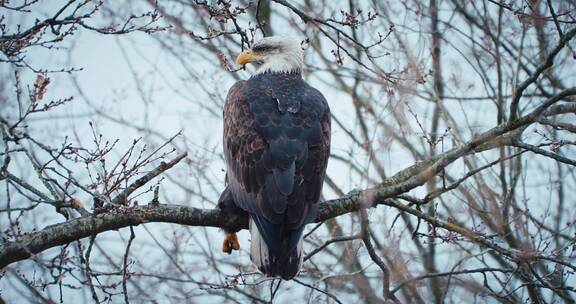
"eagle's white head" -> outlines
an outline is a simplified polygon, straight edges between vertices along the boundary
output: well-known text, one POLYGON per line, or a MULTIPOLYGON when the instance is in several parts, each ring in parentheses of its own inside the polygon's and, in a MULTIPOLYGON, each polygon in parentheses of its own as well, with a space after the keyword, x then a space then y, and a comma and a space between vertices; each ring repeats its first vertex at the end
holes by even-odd
POLYGON ((259 64, 255 74, 259 74, 267 72, 271 72, 280 73, 284 72, 288 73, 301 71, 303 66, 303 52, 300 43, 295 39, 289 37, 277 36, 273 36, 263 38, 253 44, 251 49, 245 51, 239 54, 236 60, 237 65, 242 65, 254 62, 259 64))

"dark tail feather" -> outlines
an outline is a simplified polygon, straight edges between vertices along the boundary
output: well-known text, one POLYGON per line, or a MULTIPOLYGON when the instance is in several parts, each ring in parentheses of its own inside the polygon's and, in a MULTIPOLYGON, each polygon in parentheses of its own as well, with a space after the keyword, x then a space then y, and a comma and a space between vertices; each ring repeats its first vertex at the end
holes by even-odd
POLYGON ((250 254, 252 262, 256 265, 261 272, 270 277, 280 277, 288 281, 297 275, 301 267, 303 261, 302 250, 302 246, 303 228, 292 232, 288 239, 283 240, 284 245, 279 248, 269 248, 258 228, 258 226, 251 217, 249 222, 251 237, 251 247, 250 254), (296 246, 289 245, 296 243, 296 246), (287 249, 283 250, 281 248, 287 249))

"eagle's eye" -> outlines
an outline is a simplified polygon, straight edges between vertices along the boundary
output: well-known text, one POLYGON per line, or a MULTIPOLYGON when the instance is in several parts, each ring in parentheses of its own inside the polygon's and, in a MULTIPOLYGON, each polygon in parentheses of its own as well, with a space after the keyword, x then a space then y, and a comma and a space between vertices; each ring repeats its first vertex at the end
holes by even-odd
POLYGON ((254 46, 252 49, 253 52, 266 52, 271 50, 275 48, 269 45, 256 45, 258 46, 254 46))

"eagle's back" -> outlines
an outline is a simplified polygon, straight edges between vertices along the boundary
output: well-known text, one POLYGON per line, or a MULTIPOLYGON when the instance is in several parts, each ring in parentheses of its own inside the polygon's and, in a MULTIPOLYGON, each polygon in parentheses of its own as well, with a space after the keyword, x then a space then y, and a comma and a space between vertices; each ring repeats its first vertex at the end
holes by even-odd
MULTIPOLYGON (((321 93, 304 82, 299 73, 265 73, 237 83, 230 89, 224 111, 224 148, 228 171, 227 176, 230 190, 235 204, 249 213, 255 225, 272 255, 279 259, 284 255, 295 250, 301 238, 304 225, 315 217, 324 179, 330 146, 330 114, 328 105, 321 93)), ((275 270, 267 269, 268 275, 275 270)))

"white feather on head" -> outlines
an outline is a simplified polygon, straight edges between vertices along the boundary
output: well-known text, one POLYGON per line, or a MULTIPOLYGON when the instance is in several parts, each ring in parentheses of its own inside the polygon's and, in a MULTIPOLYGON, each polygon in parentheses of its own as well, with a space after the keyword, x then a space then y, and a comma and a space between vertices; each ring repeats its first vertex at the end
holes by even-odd
POLYGON ((303 56, 303 52, 299 41, 291 37, 277 36, 272 36, 260 39, 253 44, 252 49, 255 53, 259 49, 266 49, 262 52, 263 56, 261 60, 260 59, 261 64, 257 69, 255 74, 261 74, 266 72, 281 73, 301 72, 304 63, 303 56))

